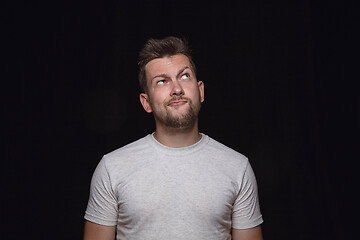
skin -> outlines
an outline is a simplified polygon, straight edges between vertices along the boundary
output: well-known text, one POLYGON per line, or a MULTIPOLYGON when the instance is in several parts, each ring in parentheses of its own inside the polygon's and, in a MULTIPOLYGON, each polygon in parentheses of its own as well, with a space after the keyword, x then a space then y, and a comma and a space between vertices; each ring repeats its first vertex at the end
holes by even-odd
POLYGON ((154 136, 159 142, 169 147, 177 148, 191 145, 197 142, 201 137, 198 130, 198 122, 197 117, 189 126, 177 128, 169 127, 160 120, 167 114, 174 118, 183 118, 192 107, 197 115, 201 104, 204 100, 204 85, 202 81, 197 82, 195 75, 192 70, 188 59, 185 55, 179 54, 170 57, 160 58, 150 61, 145 67, 146 74, 148 82, 148 92, 140 94, 140 101, 145 111, 154 114, 156 129, 154 136), (172 101, 172 99, 178 99, 181 98, 185 100, 176 100, 172 101))
POLYGON ((84 236, 84 240, 114 240, 115 238, 116 226, 105 226, 93 223, 89 221, 86 221, 85 223, 84 236))
MULTIPOLYGON (((179 54, 173 56, 155 59, 151 61, 145 66, 148 88, 147 93, 140 93, 140 101, 144 109, 148 113, 153 113, 156 125, 156 130, 154 137, 161 143, 169 147, 177 148, 189 146, 199 141, 201 137, 198 130, 198 114, 201 104, 204 100, 204 83, 197 80, 187 56, 179 54), (176 127, 168 123, 165 119, 171 119, 183 123, 176 127)), ((114 240, 116 227, 111 227, 103 226, 86 221, 85 228, 84 240, 114 240)), ((262 240, 261 226, 248 229, 232 229, 232 240, 262 240)))

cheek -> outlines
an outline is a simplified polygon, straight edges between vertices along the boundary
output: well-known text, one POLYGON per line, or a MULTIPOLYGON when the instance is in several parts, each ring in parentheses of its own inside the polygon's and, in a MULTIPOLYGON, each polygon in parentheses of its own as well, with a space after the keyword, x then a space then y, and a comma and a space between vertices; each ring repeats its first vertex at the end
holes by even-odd
POLYGON ((201 102, 201 98, 199 89, 197 85, 195 86, 190 89, 188 89, 189 96, 187 97, 190 97, 192 100, 197 102, 197 101, 201 102))
POLYGON ((163 106, 167 99, 168 94, 166 94, 161 91, 155 91, 153 95, 152 96, 151 101, 152 105, 156 107, 157 106, 163 106))

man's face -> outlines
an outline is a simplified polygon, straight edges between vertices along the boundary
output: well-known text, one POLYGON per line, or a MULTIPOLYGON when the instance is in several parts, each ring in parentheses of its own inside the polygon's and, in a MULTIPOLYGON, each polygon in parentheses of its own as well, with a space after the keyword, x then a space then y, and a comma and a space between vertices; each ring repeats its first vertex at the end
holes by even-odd
POLYGON ((173 56, 155 59, 149 62, 145 67, 148 90, 146 94, 142 93, 140 96, 140 100, 144 108, 148 113, 153 112, 157 124, 161 124, 167 127, 176 128, 188 128, 192 126, 197 119, 201 104, 204 100, 204 86, 201 81, 197 82, 197 81, 188 58, 182 54, 178 54, 173 56))

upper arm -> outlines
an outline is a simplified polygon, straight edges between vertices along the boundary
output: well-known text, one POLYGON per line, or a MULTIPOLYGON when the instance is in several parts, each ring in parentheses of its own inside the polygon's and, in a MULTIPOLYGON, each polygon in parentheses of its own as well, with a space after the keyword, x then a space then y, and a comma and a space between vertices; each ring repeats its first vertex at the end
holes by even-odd
POLYGON ((244 172, 239 179, 238 182, 239 189, 234 202, 232 212, 232 227, 235 229, 251 229, 251 227, 260 225, 263 221, 262 216, 260 211, 260 207, 258 197, 257 185, 255 175, 248 161, 244 172))
POLYGON ((264 239, 262 237, 261 226, 258 226, 253 228, 247 229, 232 229, 232 239, 235 240, 260 240, 264 239))
POLYGON ((111 178, 107 166, 106 168, 105 159, 102 159, 96 168, 93 174, 90 187, 90 192, 88 204, 86 209, 84 218, 91 222, 95 222, 102 225, 109 226, 117 224, 118 211, 117 194, 111 183, 113 182, 111 178))
POLYGON ((115 238, 116 226, 106 226, 93 223, 89 221, 86 221, 85 224, 84 236, 84 240, 114 240, 115 238))

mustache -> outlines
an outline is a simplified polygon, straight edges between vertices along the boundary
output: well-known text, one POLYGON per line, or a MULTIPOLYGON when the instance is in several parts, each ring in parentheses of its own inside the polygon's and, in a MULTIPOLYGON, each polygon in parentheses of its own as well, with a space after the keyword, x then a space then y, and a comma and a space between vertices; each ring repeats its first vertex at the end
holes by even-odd
POLYGON ((188 102, 188 103, 192 103, 192 102, 189 98, 176 96, 174 97, 168 101, 164 103, 166 104, 164 105, 168 105, 172 103, 173 102, 184 100, 188 102))

